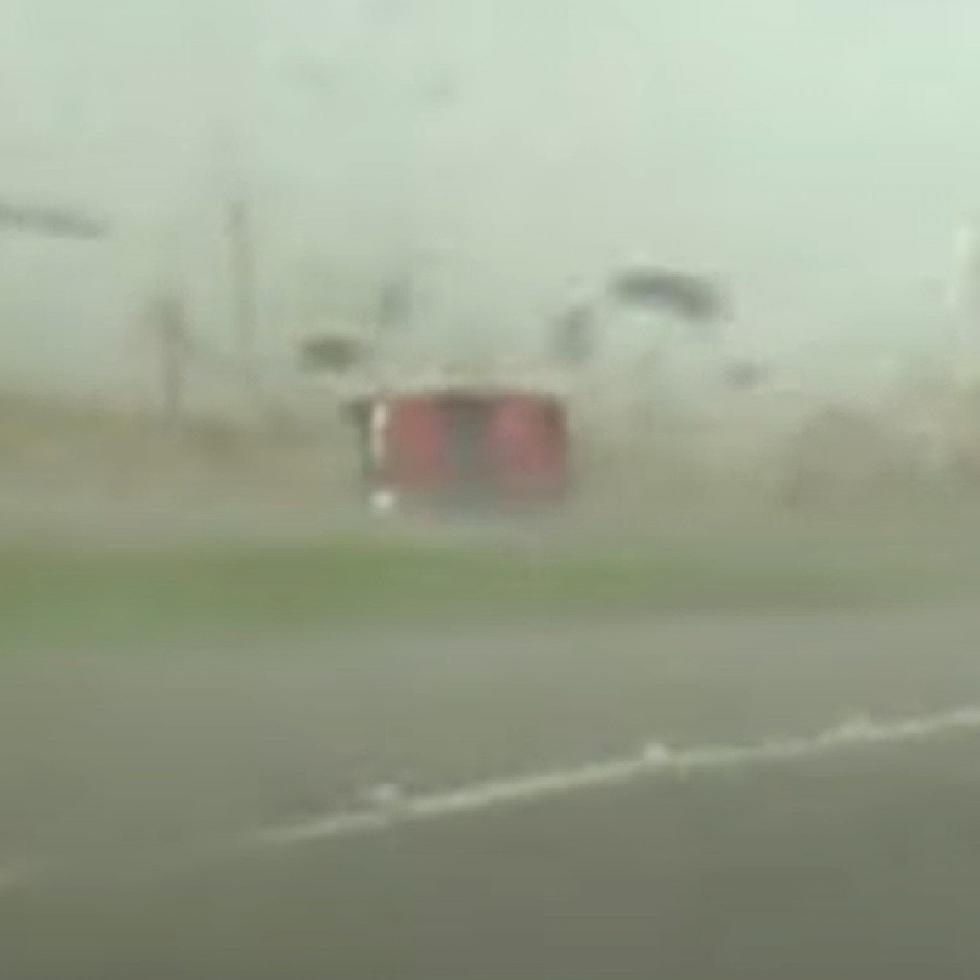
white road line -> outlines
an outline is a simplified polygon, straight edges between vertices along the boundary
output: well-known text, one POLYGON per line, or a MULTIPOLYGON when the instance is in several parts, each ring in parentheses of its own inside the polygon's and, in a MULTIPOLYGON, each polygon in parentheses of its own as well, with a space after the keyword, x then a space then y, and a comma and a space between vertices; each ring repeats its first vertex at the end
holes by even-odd
POLYGON ((279 847, 380 832, 397 825, 444 819, 510 805, 534 802, 579 791, 631 783, 654 777, 687 776, 714 771, 747 768, 768 763, 811 758, 868 746, 926 740, 950 733, 980 729, 980 706, 968 706, 944 713, 879 723, 867 718, 856 718, 809 737, 785 738, 743 745, 711 745, 686 749, 673 749, 663 743, 651 743, 635 754, 571 768, 471 784, 443 792, 401 797, 387 805, 334 813, 321 818, 265 829, 248 837, 250 846, 279 847))
MULTIPOLYGON (((655 778, 684 778, 713 772, 746 769, 779 762, 809 759, 881 745, 925 741, 945 735, 980 730, 980 705, 934 714, 879 723, 862 716, 808 737, 790 737, 746 744, 721 744, 679 749, 653 742, 631 755, 564 769, 473 783, 439 793, 402 795, 389 786, 377 805, 328 814, 316 819, 261 829, 226 841, 217 850, 247 851, 295 846, 319 841, 377 834, 396 826, 444 820, 458 816, 559 797, 580 791, 627 784, 655 778)), ((14 862, 0 867, 0 897, 69 871, 44 865, 14 862)))

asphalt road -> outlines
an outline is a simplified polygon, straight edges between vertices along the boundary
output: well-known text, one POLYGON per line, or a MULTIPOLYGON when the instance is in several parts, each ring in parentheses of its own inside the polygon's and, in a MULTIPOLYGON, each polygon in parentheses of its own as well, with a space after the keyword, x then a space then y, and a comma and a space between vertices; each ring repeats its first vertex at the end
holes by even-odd
POLYGON ((884 720, 927 716, 980 701, 980 607, 828 614, 673 618, 544 628, 504 624, 480 635, 307 636, 278 651, 146 651, 11 661, 1 668, 0 857, 23 877, 0 892, 0 976, 13 980, 323 978, 398 980, 772 977, 815 978, 977 977, 980 965, 980 736, 967 728, 901 743, 856 744, 841 751, 592 788, 364 834, 275 848, 225 846, 260 829, 362 805, 367 788, 396 780, 412 794, 577 765, 630 752, 652 738, 677 746, 753 744, 774 737, 807 737, 862 713, 884 720))

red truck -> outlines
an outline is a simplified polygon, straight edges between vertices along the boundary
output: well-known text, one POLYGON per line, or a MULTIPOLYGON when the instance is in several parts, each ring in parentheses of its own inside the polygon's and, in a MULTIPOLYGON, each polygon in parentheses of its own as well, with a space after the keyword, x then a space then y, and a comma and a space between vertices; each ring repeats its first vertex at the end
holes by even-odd
POLYGON ((411 506, 454 505, 502 506, 557 502, 568 490, 570 472, 568 423, 564 402, 552 393, 523 388, 450 386, 380 393, 355 399, 350 406, 362 449, 364 483, 368 499, 381 511, 403 504, 411 506))

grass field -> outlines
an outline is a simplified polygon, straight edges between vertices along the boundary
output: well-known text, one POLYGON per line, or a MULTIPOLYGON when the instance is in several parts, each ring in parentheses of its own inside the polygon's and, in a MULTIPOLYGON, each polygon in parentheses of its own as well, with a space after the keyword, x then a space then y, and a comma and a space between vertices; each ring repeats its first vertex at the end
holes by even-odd
POLYGON ((362 532, 336 535, 307 544, 223 542, 127 547, 8 544, 0 555, 0 626, 3 648, 70 645, 74 650, 140 640, 314 627, 489 619, 615 615, 672 609, 690 611, 813 608, 939 597, 950 590, 962 570, 954 559, 814 537, 773 539, 769 541, 655 538, 616 547, 551 547, 536 539, 437 539, 362 532))

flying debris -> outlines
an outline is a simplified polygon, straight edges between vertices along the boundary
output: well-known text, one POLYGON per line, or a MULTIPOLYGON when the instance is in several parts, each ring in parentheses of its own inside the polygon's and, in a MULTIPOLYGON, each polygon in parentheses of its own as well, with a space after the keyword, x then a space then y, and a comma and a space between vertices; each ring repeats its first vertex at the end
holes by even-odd
POLYGON ((725 303, 717 286, 703 277, 657 268, 636 267, 627 270, 614 277, 609 286, 609 291, 614 300, 625 306, 666 309, 678 314, 691 322, 706 324, 720 318, 725 313, 725 303))
POLYGON ((103 238, 108 234, 108 227, 99 220, 73 212, 54 208, 40 208, 16 205, 0 201, 0 227, 7 227, 17 230, 34 232, 54 237, 92 240, 103 238))
POLYGON ((409 276, 397 276, 384 283, 379 291, 377 313, 377 328, 380 333, 386 333, 404 328, 411 318, 415 302, 414 285, 409 276))
POLYGON ((460 101, 461 93, 459 82, 449 70, 435 70, 430 76, 422 80, 420 87, 420 99, 427 105, 436 108, 453 106, 460 101))
POLYGON ((724 378, 728 386, 736 390, 748 390, 760 387, 767 380, 768 374, 766 367, 753 361, 741 360, 727 366, 724 371, 724 378))
POLYGON ((340 334, 324 334, 306 338, 300 345, 300 360, 303 370, 312 373, 325 372, 335 374, 345 373, 362 364, 367 358, 368 352, 364 343, 358 338, 340 334))
POLYGON ((595 341, 596 315, 594 310, 589 304, 577 303, 567 309, 558 317, 553 329, 553 354, 558 362, 571 366, 579 366, 590 361, 594 353, 595 341))
POLYGON ((409 13, 410 4, 404 0, 364 0, 362 8, 365 16, 370 19, 383 21, 397 18, 409 13))

